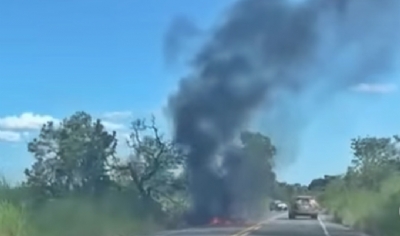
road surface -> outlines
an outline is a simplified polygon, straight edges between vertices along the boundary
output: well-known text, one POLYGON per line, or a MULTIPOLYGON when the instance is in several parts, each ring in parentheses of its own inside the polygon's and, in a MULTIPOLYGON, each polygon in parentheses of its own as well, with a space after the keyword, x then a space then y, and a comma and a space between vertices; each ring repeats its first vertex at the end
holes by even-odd
POLYGON ((293 220, 289 220, 287 217, 287 213, 283 214, 276 214, 265 221, 255 225, 246 228, 234 227, 214 227, 191 229, 163 232, 156 235, 157 236, 366 236, 366 235, 352 230, 338 224, 328 221, 326 217, 322 216, 317 219, 301 218, 297 218, 293 220))

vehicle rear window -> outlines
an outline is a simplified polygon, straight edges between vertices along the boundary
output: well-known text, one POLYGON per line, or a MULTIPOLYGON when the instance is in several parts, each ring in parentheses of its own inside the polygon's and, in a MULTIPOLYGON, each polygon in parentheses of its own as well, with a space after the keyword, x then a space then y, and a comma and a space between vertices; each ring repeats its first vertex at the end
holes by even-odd
POLYGON ((296 201, 298 204, 309 204, 310 203, 310 199, 306 198, 297 198, 296 201))

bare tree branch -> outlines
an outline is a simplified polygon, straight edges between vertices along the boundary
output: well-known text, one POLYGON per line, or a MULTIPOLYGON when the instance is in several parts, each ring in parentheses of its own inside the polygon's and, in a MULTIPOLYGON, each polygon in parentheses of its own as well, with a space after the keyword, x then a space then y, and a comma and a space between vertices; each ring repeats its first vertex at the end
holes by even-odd
MULTIPOLYGON (((169 172, 173 169, 176 169, 182 162, 182 157, 179 152, 176 151, 174 145, 170 142, 163 139, 163 136, 156 125, 155 118, 153 115, 150 121, 148 124, 145 119, 138 119, 132 122, 131 129, 131 133, 127 141, 128 147, 132 149, 133 159, 129 160, 129 163, 114 169, 127 172, 141 194, 146 197, 151 197, 152 193, 156 193, 160 196, 164 195, 159 193, 165 191, 167 185, 169 189, 172 182, 173 175, 169 172)), ((166 193, 162 198, 166 198, 166 193)))

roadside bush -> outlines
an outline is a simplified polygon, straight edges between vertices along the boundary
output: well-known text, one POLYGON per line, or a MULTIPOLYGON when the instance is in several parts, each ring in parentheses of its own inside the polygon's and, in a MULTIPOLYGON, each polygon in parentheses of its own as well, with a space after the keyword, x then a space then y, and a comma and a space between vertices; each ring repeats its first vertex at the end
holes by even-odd
POLYGON ((79 236, 92 235, 104 236, 113 235, 129 235, 133 233, 143 233, 154 228, 151 218, 146 218, 140 215, 136 215, 127 208, 123 209, 120 202, 95 201, 88 199, 70 198, 51 201, 41 208, 36 210, 32 216, 31 220, 42 235, 51 235, 66 236, 75 235, 79 236))
POLYGON ((30 231, 30 227, 28 226, 27 219, 25 213, 22 209, 17 207, 10 203, 5 201, 0 201, 0 236, 24 236, 29 235, 30 231))
POLYGON ((69 236, 74 235, 79 236, 94 235, 101 236, 142 234, 151 232, 160 229, 154 212, 150 212, 148 208, 141 202, 136 193, 111 191, 102 197, 72 196, 31 204, 28 194, 30 189, 18 186, 11 186, 3 180, 0 183, 0 236, 69 236))
POLYGON ((323 203, 335 217, 337 221, 344 224, 364 231, 373 235, 386 236, 398 236, 400 231, 399 214, 398 212, 400 204, 400 176, 395 175, 382 182, 381 186, 379 191, 365 190, 366 189, 344 187, 344 184, 336 183, 332 183, 328 188, 323 197, 323 203))

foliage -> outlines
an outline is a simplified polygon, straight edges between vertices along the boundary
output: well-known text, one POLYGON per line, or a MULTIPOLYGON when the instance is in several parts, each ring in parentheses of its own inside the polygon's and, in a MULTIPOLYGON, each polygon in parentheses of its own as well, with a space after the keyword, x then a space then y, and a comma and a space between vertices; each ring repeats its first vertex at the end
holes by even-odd
POLYGON ((125 163, 112 166, 122 174, 126 174, 133 183, 141 196, 147 200, 151 199, 159 201, 163 199, 173 201, 170 197, 176 190, 184 190, 184 183, 177 178, 176 171, 182 168, 185 160, 184 156, 180 150, 174 146, 172 142, 165 141, 162 135, 160 135, 155 123, 154 116, 150 125, 146 123, 146 120, 137 120, 132 122, 130 138, 127 143, 132 150, 132 157, 125 163))
POLYGON ((339 178, 341 177, 339 176, 337 176, 325 175, 324 178, 319 178, 312 180, 310 184, 308 185, 307 189, 310 191, 318 192, 325 191, 327 186, 339 178))
POLYGON ((400 226, 398 223, 398 207, 400 203, 400 193, 399 150, 398 144, 399 140, 396 136, 393 138, 381 138, 369 137, 353 139, 351 145, 354 155, 353 159, 346 174, 342 177, 333 179, 326 185, 326 189, 321 198, 321 200, 335 217, 339 221, 343 223, 363 230, 374 235, 380 235, 393 236, 397 235, 400 230, 400 226))
POLYGON ((185 196, 185 178, 173 172, 182 167, 185 158, 174 145, 159 133, 153 118, 150 125, 143 120, 132 121, 131 134, 127 144, 133 153, 128 160, 116 156, 117 138, 116 131, 110 132, 106 129, 101 120, 93 120, 89 114, 84 112, 77 112, 71 116, 65 119, 59 124, 49 122, 43 125, 38 136, 28 143, 28 150, 36 160, 31 167, 25 171, 27 181, 19 186, 11 187, 4 182, 0 189, 0 199, 9 200, 11 205, 16 207, 23 206, 28 212, 28 219, 42 235, 110 235, 112 231, 121 235, 133 232, 143 232, 146 228, 154 229, 156 225, 164 225, 171 221, 171 216, 183 212, 176 205, 183 205, 182 200, 185 196), (68 221, 71 225, 66 225, 63 221, 68 221))
POLYGON ((308 190, 307 186, 304 186, 300 184, 291 184, 284 182, 276 182, 275 187, 274 195, 273 196, 278 199, 285 200, 283 201, 289 202, 292 197, 298 195, 304 195, 311 194, 313 193, 308 190))
POLYGON ((144 233, 150 230, 157 230, 156 226, 149 215, 144 215, 144 210, 138 200, 133 197, 123 196, 120 193, 104 196, 100 199, 94 199, 90 197, 68 197, 47 202, 33 212, 35 216, 30 219, 36 227, 37 231, 45 235, 58 235, 62 236, 77 235, 130 235, 133 233, 144 233))
POLYGON ((110 183, 109 177, 107 173, 106 165, 109 159, 115 154, 115 150, 117 143, 115 132, 111 133, 107 132, 100 120, 93 121, 89 114, 82 112, 77 112, 69 118, 63 120, 60 125, 49 122, 43 126, 38 137, 28 143, 28 151, 33 154, 35 161, 31 169, 27 169, 25 173, 27 177, 27 185, 35 188, 41 195, 41 197, 59 197, 72 193, 82 192, 93 194, 101 194, 110 183))
POLYGON ((276 180, 275 174, 273 171, 273 160, 276 150, 270 139, 260 133, 242 132, 240 136, 242 147, 241 145, 242 160, 238 168, 233 173, 237 178, 233 179, 238 189, 236 195, 241 196, 242 198, 241 202, 250 214, 256 217, 259 215, 264 214, 266 206, 266 198, 270 195, 276 180))
MULTIPOLYGON (((29 142, 28 149, 34 159, 33 165, 25 171, 27 181, 17 186, 10 186, 4 181, 0 181, 0 235, 96 235, 103 236, 115 234, 143 233, 164 228, 173 228, 180 227, 186 212, 190 206, 188 187, 188 174, 185 167, 186 158, 183 152, 170 140, 160 133, 153 116, 150 122, 144 119, 134 120, 131 124, 129 137, 125 143, 131 154, 128 158, 117 156, 116 149, 118 143, 117 133, 108 131, 100 120, 94 120, 87 112, 77 112, 58 124, 51 122, 45 124, 36 138, 29 142)), ((273 198, 287 200, 297 194, 316 194, 323 204, 339 221, 370 232, 390 236, 395 235, 400 229, 398 223, 398 207, 400 203, 400 166, 399 137, 387 138, 366 137, 353 139, 350 146, 354 155, 347 172, 343 175, 332 176, 326 175, 322 178, 315 179, 308 186, 278 182, 274 170, 274 158, 277 151, 269 138, 263 134, 245 131, 241 133, 239 151, 241 158, 233 172, 235 184, 238 188, 243 201, 251 204, 243 204, 246 211, 263 212, 268 199, 273 198)))
POLYGON ((368 137, 362 138, 353 139, 351 143, 351 147, 353 151, 354 157, 351 165, 348 171, 348 183, 350 180, 354 184, 362 188, 373 189, 378 189, 382 181, 389 177, 395 167, 399 165, 399 151, 397 145, 398 141, 391 138, 383 138, 368 137))
POLYGON ((29 235, 30 231, 30 227, 27 223, 27 221, 25 213, 22 209, 15 206, 9 202, 5 201, 0 201, 0 235, 5 236, 25 236, 29 235))

